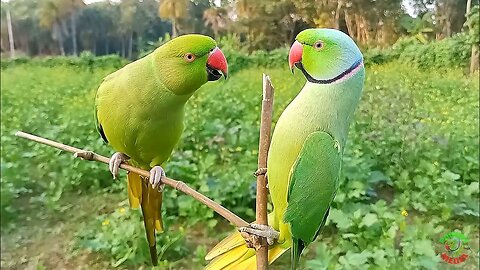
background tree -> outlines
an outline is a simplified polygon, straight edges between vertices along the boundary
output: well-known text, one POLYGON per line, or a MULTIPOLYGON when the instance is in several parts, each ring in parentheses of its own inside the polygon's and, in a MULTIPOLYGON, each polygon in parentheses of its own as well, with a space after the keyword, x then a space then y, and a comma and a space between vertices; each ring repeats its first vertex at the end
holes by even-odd
POLYGON ((7 27, 8 35, 9 47, 10 53, 10 57, 13 58, 15 57, 15 49, 13 33, 12 25, 11 14, 10 8, 7 8, 6 13, 7 27))
POLYGON ((80 9, 84 8, 85 4, 82 0, 63 0, 61 1, 65 3, 65 11, 68 15, 70 17, 71 29, 72 45, 73 51, 73 55, 77 56, 78 52, 77 35, 77 31, 76 20, 78 12, 80 9))
POLYGON ((471 0, 468 0, 466 14, 467 20, 465 24, 468 28, 469 34, 469 41, 472 45, 471 53, 470 66, 470 73, 472 74, 479 69, 479 54, 480 32, 480 11, 478 3, 475 6, 471 7, 471 0))
POLYGON ((95 54, 97 54, 97 44, 104 42, 103 53, 108 54, 109 52, 109 37, 111 37, 111 30, 114 26, 112 15, 113 15, 113 7, 110 7, 110 3, 97 3, 86 6, 78 15, 78 22, 80 45, 84 50, 87 49, 91 51, 95 54))
POLYGON ((50 29, 52 34, 52 38, 58 42, 58 49, 61 55, 65 55, 64 42, 65 29, 65 25, 62 19, 63 12, 58 5, 61 2, 57 0, 45 0, 41 2, 39 9, 40 26, 50 29))
MULTIPOLYGON (((261 0, 132 0, 106 1, 85 5, 82 0, 10 0, 11 21, 16 52, 20 55, 59 54, 76 54, 82 50, 89 50, 97 55, 115 53, 132 59, 159 45, 159 39, 169 32, 176 36, 181 32, 207 34, 219 39, 223 36, 231 37, 223 40, 249 51, 260 49, 269 50, 290 45, 298 32, 309 27, 325 27, 336 28, 348 34, 362 47, 385 47, 391 45, 399 38, 406 35, 415 36, 424 42, 430 39, 441 39, 462 31, 462 26, 465 22, 466 0, 261 0)), ((9 50, 7 21, 5 9, 7 4, 2 1, 0 45, 3 53, 9 50)), ((472 0, 474 6, 479 0, 472 0)))
POLYGON ((184 18, 187 14, 188 3, 189 4, 188 0, 163 0, 160 4, 158 10, 158 14, 160 18, 170 20, 172 25, 172 37, 176 37, 178 34, 177 23, 179 19, 184 18))
POLYGON ((228 13, 226 9, 222 7, 212 7, 207 9, 206 9, 203 14, 203 18, 206 26, 211 28, 214 34, 215 39, 219 36, 219 32, 222 30, 226 29, 228 20, 228 13))

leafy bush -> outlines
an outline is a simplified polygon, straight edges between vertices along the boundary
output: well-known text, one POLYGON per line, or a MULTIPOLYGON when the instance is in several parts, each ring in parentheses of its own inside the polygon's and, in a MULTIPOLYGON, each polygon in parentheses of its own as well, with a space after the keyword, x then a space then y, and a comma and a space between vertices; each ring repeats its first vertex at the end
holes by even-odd
POLYGON ((16 215, 15 202, 19 200, 32 203, 41 203, 51 210, 58 205, 58 201, 68 192, 83 192, 110 185, 109 175, 100 164, 74 161, 68 158, 61 158, 58 151, 14 137, 14 133, 18 130, 39 134, 48 138, 53 138, 62 142, 80 147, 85 147, 96 151, 107 152, 107 148, 98 137, 94 129, 93 118, 93 103, 96 87, 105 75, 113 69, 98 68, 93 74, 77 68, 55 67, 47 67, 34 64, 27 64, 9 68, 2 72, 1 89, 1 111, 2 115, 1 128, 1 140, 2 150, 1 154, 2 192, 2 222, 7 222, 16 215), (46 164, 49 160, 55 160, 55 162, 46 164))
POLYGON ((2 70, 6 68, 13 67, 19 65, 28 64, 31 66, 54 67, 71 67, 88 68, 90 71, 94 68, 108 68, 119 69, 127 63, 127 60, 115 54, 96 57, 90 51, 86 51, 81 53, 79 57, 67 56, 56 56, 46 57, 26 58, 2 59, 1 64, 2 70))
POLYGON ((479 5, 474 5, 467 16, 467 20, 464 25, 468 27, 468 37, 469 44, 474 44, 478 45, 480 41, 480 25, 479 21, 480 17, 480 9, 479 5))
MULTIPOLYGON (((112 266, 116 267, 122 264, 137 265, 151 264, 148 245, 145 236, 145 231, 142 217, 140 211, 132 210, 127 206, 121 207, 111 214, 107 214, 97 217, 95 221, 77 234, 78 241, 77 245, 82 248, 86 248, 90 250, 107 254, 112 258, 112 266)), ((185 246, 185 230, 182 226, 168 230, 161 234, 157 234, 157 249, 160 266, 169 264, 169 260, 176 261, 187 255, 188 250, 185 246)), ((171 216, 164 220, 165 224, 173 223, 175 218, 171 216)))
POLYGON ((249 54, 244 53, 233 50, 223 50, 229 63, 229 72, 234 73, 243 69, 254 67, 272 68, 275 67, 288 66, 288 48, 281 48, 268 52, 260 50, 249 54))
MULTIPOLYGON (((388 266, 411 269, 434 268, 438 266, 438 254, 442 249, 434 244, 446 232, 457 229, 473 239, 478 229, 478 157, 478 80, 463 77, 461 70, 450 68, 441 73, 417 69, 401 61, 394 61, 388 64, 368 66, 365 90, 350 133, 344 164, 343 177, 328 223, 317 244, 308 249, 311 260, 304 264, 311 269, 338 269, 356 266, 382 269, 388 266), (402 210, 408 210, 408 218, 401 216, 402 210)), ((7 226, 13 227, 25 204, 39 205, 57 215, 62 211, 63 199, 74 193, 87 196, 99 190, 113 192, 124 198, 124 183, 113 182, 105 165, 75 160, 50 148, 13 137, 15 130, 24 130, 71 145, 92 150, 108 156, 114 151, 103 144, 93 126, 93 103, 96 87, 104 76, 115 69, 111 66, 93 67, 92 72, 72 65, 53 66, 30 63, 12 65, 2 71, 1 111, 2 115, 1 190, 2 230, 7 226)), ((279 115, 300 89, 305 80, 299 72, 292 76, 286 67, 286 50, 267 53, 259 52, 232 63, 238 65, 235 73, 229 80, 210 83, 200 89, 187 104, 186 127, 183 137, 166 168, 167 175, 185 182, 248 220, 254 219, 255 184, 252 173, 256 168, 261 91, 261 71, 269 73, 275 87, 274 119, 278 119, 279 115), (279 64, 286 68, 272 68, 279 64)), ((77 236, 79 246, 99 251, 112 258, 112 263, 136 265, 149 260, 139 211, 124 210, 102 215, 77 236), (111 227, 100 225, 107 219, 111 227)), ((199 224, 212 234, 210 238, 219 239, 219 217, 207 208, 189 197, 169 189, 165 192, 164 207, 168 233, 159 237, 160 244, 172 244, 165 252, 164 260, 169 266, 186 252, 182 247, 190 245, 180 229, 199 224)), ((467 263, 475 265, 478 255, 472 254, 467 263)), ((205 245, 196 250, 198 259, 205 251, 205 245)), ((405 51, 411 45, 399 43, 405 51)))
MULTIPOLYGON (((476 40, 475 31, 472 30, 470 34, 461 33, 453 37, 438 41, 434 41, 427 43, 423 43, 414 37, 406 37, 401 39, 390 48, 386 49, 381 49, 375 48, 367 50, 364 55, 366 65, 379 64, 387 63, 392 61, 399 60, 415 67, 430 69, 446 69, 454 67, 463 67, 467 65, 470 55, 470 44, 476 40)), ((239 48, 237 42, 239 42, 238 37, 233 35, 219 39, 219 43, 228 61, 230 75, 243 69, 254 67, 260 67, 269 68, 287 66, 288 48, 279 48, 268 52, 260 50, 249 53, 239 48)), ((94 68, 113 68, 118 69, 128 62, 117 55, 112 55, 97 57, 88 52, 84 52, 78 57, 63 57, 59 56, 42 58, 19 58, 11 60, 2 60, 1 67, 5 68, 28 63, 34 65, 49 67, 60 66, 75 66, 91 70, 94 68)), ((159 39, 158 42, 148 44, 147 49, 140 54, 139 57, 145 56, 164 43, 171 39, 168 34, 164 37, 159 39)), ((469 23, 474 27, 478 27, 473 23, 469 23)))
POLYGON ((409 37, 401 39, 390 48, 382 50, 378 49, 374 49, 368 50, 365 54, 365 65, 386 63, 396 60, 400 61, 418 68, 433 69, 446 69, 454 67, 463 67, 467 65, 470 54, 470 46, 468 41, 469 37, 462 33, 450 38, 445 39, 424 44, 414 37, 409 37))

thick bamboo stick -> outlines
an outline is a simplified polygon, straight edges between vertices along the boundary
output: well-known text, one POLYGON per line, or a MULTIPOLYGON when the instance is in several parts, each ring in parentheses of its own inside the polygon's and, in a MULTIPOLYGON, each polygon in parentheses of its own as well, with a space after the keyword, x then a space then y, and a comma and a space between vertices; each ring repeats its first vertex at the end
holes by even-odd
MULTIPOLYGON (((258 166, 259 170, 264 170, 267 166, 267 157, 270 144, 271 129, 272 123, 272 107, 274 90, 269 77, 265 74, 263 74, 263 94, 261 118, 260 129, 259 145, 258 166)), ((256 212, 256 224, 268 225, 267 214, 267 180, 265 172, 257 174, 256 212)), ((267 270, 268 266, 268 244, 265 238, 261 238, 261 246, 256 250, 257 270, 267 270)))
MULTIPOLYGON (((242 219, 229 210, 202 194, 191 188, 183 182, 166 177, 162 178, 162 182, 169 186, 174 188, 192 197, 198 201, 212 209, 237 227, 244 227, 249 225, 246 221, 242 219)), ((19 131, 14 135, 23 138, 52 147, 65 151, 74 153, 74 157, 79 157, 85 160, 102 162, 108 164, 110 159, 108 158, 97 154, 93 152, 80 149, 30 134, 19 131)), ((125 164, 121 164, 120 168, 130 172, 136 173, 147 178, 149 177, 149 172, 145 170, 125 164)))

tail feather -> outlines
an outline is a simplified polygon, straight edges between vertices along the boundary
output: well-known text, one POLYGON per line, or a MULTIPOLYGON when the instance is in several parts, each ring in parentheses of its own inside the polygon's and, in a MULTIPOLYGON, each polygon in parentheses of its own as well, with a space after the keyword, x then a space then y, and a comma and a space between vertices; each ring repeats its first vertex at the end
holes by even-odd
POLYGON ((139 208, 142 198, 142 180, 140 176, 140 175, 130 172, 129 172, 127 176, 128 182, 128 187, 127 187, 130 206, 132 208, 139 208))
POLYGON ((128 191, 130 204, 132 208, 137 208, 140 204, 144 219, 144 224, 152 262, 153 265, 157 265, 158 258, 156 248, 155 231, 162 232, 164 231, 162 217, 161 218, 162 193, 152 188, 149 183, 141 179, 140 175, 130 172, 128 175, 128 191))
POLYGON ((206 270, 227 269, 232 267, 243 261, 244 258, 247 254, 249 250, 246 247, 240 246, 230 249, 225 253, 220 256, 216 257, 206 268, 206 270))
MULTIPOLYGON (((246 247, 244 239, 239 232, 235 232, 235 233, 227 237, 214 247, 206 256, 206 260, 212 260, 209 265, 206 266, 206 270, 256 270, 256 256, 254 250, 246 247)), ((269 247, 268 260, 270 264, 283 254, 290 247, 283 247, 277 243, 269 247)))
POLYGON ((235 248, 245 244, 244 238, 240 235, 241 234, 237 232, 230 235, 217 244, 206 256, 205 258, 206 260, 210 260, 235 248))
POLYGON ((302 252, 305 247, 305 243, 302 240, 298 239, 293 239, 291 254, 292 270, 295 270, 297 267, 299 263, 300 256, 302 252))
POLYGON ((158 257, 156 247, 156 245, 152 245, 154 246, 149 246, 149 250, 151 258, 151 259, 153 266, 157 266, 158 264, 158 257))
MULTIPOLYGON (((252 255, 248 257, 244 256, 243 261, 238 261, 225 269, 228 270, 253 269, 251 270, 256 269, 256 255, 252 255)), ((254 252, 253 249, 252 252, 254 252)))

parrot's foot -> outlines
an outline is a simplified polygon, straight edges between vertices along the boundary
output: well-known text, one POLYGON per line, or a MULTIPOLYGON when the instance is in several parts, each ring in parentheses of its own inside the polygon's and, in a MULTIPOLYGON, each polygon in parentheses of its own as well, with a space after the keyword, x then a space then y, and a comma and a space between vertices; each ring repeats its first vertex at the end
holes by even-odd
POLYGON ((162 167, 160 166, 155 166, 150 170, 150 174, 149 181, 152 186, 152 188, 157 189, 161 192, 164 189, 165 185, 161 181, 162 178, 166 176, 164 171, 162 167))
POLYGON ((119 168, 121 163, 130 159, 128 156, 123 153, 119 152, 117 152, 111 156, 109 163, 109 169, 112 174, 114 179, 116 179, 116 177, 118 174, 119 168))
POLYGON ((257 177, 260 175, 265 175, 267 172, 267 168, 261 168, 257 169, 253 174, 256 178, 257 177))
POLYGON ((250 223, 249 227, 240 227, 239 230, 241 233, 245 233, 250 236, 246 238, 244 235, 248 247, 255 247, 257 250, 258 243, 254 243, 259 241, 259 237, 263 237, 266 238, 267 242, 269 245, 273 245, 276 239, 278 239, 280 235, 280 233, 274 230, 271 226, 258 224, 254 223, 250 223), (249 235, 253 235, 253 237, 252 237, 249 235))
MULTIPOLYGON (((267 173, 267 168, 259 168, 252 174, 256 177, 258 177, 260 175, 266 175, 267 173)), ((268 179, 267 178, 267 183, 266 188, 269 189, 268 183, 268 179)), ((265 176, 266 178, 268 177, 266 176, 265 176)))

